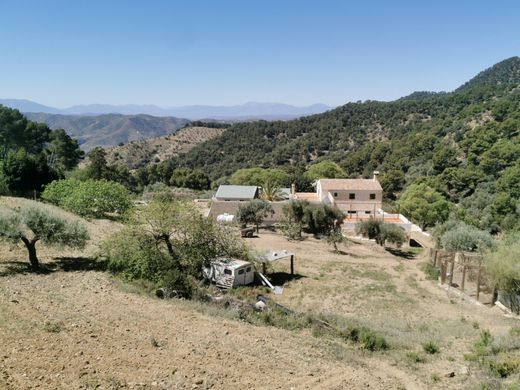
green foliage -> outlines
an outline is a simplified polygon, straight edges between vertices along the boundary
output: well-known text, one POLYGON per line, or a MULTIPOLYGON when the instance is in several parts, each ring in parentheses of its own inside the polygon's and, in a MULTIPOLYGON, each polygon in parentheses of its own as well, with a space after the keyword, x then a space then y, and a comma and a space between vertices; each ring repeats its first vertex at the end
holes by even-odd
POLYGON ((268 181, 263 183, 261 190, 261 198, 264 200, 272 202, 275 201, 280 201, 286 199, 286 195, 282 192, 281 188, 279 187, 274 183, 270 181, 268 181))
POLYGON ((434 267, 431 263, 427 262, 421 266, 422 271, 425 273, 427 279, 430 280, 438 280, 438 279, 440 275, 440 269, 436 267, 434 267))
POLYGON ((340 166, 334 162, 329 160, 323 160, 310 166, 306 173, 307 177, 308 177, 312 180, 316 180, 322 178, 345 178, 346 174, 340 166))
POLYGON ((28 250, 29 256, 29 260, 33 268, 39 268, 39 263, 36 253, 36 243, 40 242, 45 245, 58 246, 66 246, 78 248, 82 248, 90 237, 85 227, 77 221, 69 221, 58 214, 47 206, 35 203, 34 205, 22 208, 21 210, 14 210, 4 206, 0 207, 0 238, 8 239, 15 242, 22 241, 28 250))
POLYGON ((254 224, 258 232, 259 225, 261 225, 265 218, 275 213, 270 203, 267 201, 259 199, 255 199, 248 202, 240 205, 237 214, 237 220, 244 228, 249 224, 254 224))
POLYGON ((428 354, 435 354, 439 352, 439 348, 437 344, 436 343, 432 341, 428 341, 428 342, 422 344, 423 350, 428 354))
POLYGON ((289 221, 286 221, 281 224, 280 228, 282 232, 283 235, 289 240, 301 240, 302 238, 302 233, 303 227, 301 223, 289 221))
POLYGON ((74 179, 67 179, 65 180, 55 181, 47 185, 42 195, 42 199, 57 205, 82 216, 93 217, 103 217, 110 213, 116 213, 122 215, 132 208, 132 203, 128 192, 125 187, 118 183, 112 182, 105 180, 89 180, 81 182, 74 179))
POLYGON ((324 234, 328 234, 332 231, 338 231, 344 219, 344 214, 338 209, 322 204, 311 203, 307 201, 290 201, 282 208, 287 222, 288 223, 303 227, 302 228, 315 235, 324 234))
POLYGON ((67 171, 76 167, 80 160, 84 156, 84 152, 80 148, 77 140, 72 138, 62 129, 52 130, 49 136, 49 143, 46 151, 48 155, 48 160, 51 167, 62 175, 67 171))
POLYGON ((388 242, 397 245, 399 248, 406 240, 406 234, 404 230, 398 226, 393 224, 387 223, 382 223, 380 230, 379 239, 380 245, 384 245, 388 242))
POLYGON ((332 245, 334 249, 334 252, 337 253, 338 251, 338 245, 344 244, 342 245, 344 245, 348 243, 347 239, 345 238, 341 232, 342 231, 335 230, 331 230, 326 236, 326 240, 328 244, 332 245))
POLYGON ((386 223, 381 220, 377 220, 372 217, 367 220, 358 222, 356 225, 356 233, 370 239, 374 239, 378 245, 384 246, 388 242, 401 246, 406 240, 406 234, 403 229, 396 225, 386 223))
POLYGON ((424 184, 414 184, 407 188, 401 197, 398 203, 402 213, 417 223, 424 229, 435 224, 444 222, 449 216, 451 205, 441 194, 424 184))
POLYGON ((248 252, 241 238, 228 227, 216 224, 212 219, 203 217, 191 203, 179 202, 155 201, 135 215, 129 226, 104 241, 102 252, 107 256, 109 269, 113 272, 121 275, 130 280, 141 279, 152 281, 158 286, 174 289, 182 296, 191 297, 195 292, 197 281, 202 280, 202 267, 209 265, 210 261, 221 256, 248 259, 248 252))
POLYGON ((482 252, 493 247, 494 242, 491 236, 488 232, 482 231, 472 226, 463 223, 459 223, 443 233, 440 239, 440 243, 443 248, 450 251, 467 251, 471 252, 478 251, 482 252))
POLYGON ((360 344, 362 349, 373 351, 378 351, 387 350, 389 346, 385 339, 370 329, 363 327, 355 327, 351 326, 341 331, 341 336, 346 339, 360 344))
POLYGON ((64 130, 51 131, 45 124, 31 122, 17 110, 0 106, 0 193, 11 193, 17 195, 33 196, 35 191, 39 193, 44 185, 62 176, 65 169, 70 169, 76 165, 82 155, 77 142, 69 137, 64 130))
POLYGON ((250 185, 261 186, 267 183, 277 187, 286 187, 291 185, 289 175, 284 170, 275 168, 267 169, 255 167, 255 168, 240 169, 233 173, 229 179, 229 184, 240 185, 250 185))
POLYGON ((520 263, 518 260, 520 257, 520 236, 517 234, 510 234, 505 240, 498 242, 495 250, 486 256, 485 263, 488 275, 492 282, 506 298, 510 297, 511 310, 520 313, 520 307, 516 296, 520 294, 520 263))
POLYGON ((211 186, 211 182, 209 178, 206 174, 199 170, 194 170, 187 168, 176 168, 173 172, 169 182, 172 186, 197 190, 208 190, 211 186))

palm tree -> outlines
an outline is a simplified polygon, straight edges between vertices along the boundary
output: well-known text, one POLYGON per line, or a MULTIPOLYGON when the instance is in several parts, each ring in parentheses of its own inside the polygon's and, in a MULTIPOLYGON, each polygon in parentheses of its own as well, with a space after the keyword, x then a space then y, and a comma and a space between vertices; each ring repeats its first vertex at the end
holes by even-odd
POLYGON ((270 180, 267 180, 264 184, 262 188, 261 194, 261 198, 267 201, 273 202, 274 201, 280 201, 284 199, 284 195, 279 186, 278 186, 270 180))

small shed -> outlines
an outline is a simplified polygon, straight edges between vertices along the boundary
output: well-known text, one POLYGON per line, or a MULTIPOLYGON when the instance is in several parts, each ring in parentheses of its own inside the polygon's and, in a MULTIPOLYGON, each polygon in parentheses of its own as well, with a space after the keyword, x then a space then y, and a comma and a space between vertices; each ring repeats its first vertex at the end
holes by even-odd
POLYGON ((227 258, 220 258, 210 262, 210 267, 205 267, 203 270, 203 274, 206 279, 217 284, 218 287, 229 288, 254 283, 254 265, 250 262, 237 259, 227 258))
POLYGON ((290 271, 291 275, 294 275, 294 257, 295 257, 294 253, 290 252, 286 250, 272 250, 264 254, 266 255, 257 259, 262 262, 263 268, 263 273, 266 274, 266 263, 270 262, 274 262, 286 258, 290 258, 290 271))

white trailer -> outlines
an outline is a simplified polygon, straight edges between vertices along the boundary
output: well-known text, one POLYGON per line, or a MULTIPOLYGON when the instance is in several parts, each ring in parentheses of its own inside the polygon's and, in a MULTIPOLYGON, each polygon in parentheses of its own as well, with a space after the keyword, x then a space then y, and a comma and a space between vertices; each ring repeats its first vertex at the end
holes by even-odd
POLYGON ((206 279, 215 283, 220 287, 227 288, 250 284, 254 282, 254 268, 253 263, 237 259, 225 258, 220 258, 211 262, 209 267, 205 267, 203 270, 203 274, 206 279))

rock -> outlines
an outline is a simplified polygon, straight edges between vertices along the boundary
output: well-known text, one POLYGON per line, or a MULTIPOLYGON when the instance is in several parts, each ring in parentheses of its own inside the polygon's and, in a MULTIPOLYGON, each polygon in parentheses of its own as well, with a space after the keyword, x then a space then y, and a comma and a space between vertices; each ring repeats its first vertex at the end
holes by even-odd
POLYGON ((200 378, 199 378, 195 380, 195 384, 198 385, 199 385, 203 384, 204 380, 200 378))
POLYGON ((450 378, 455 377, 455 372, 451 372, 447 374, 444 376, 450 378))

